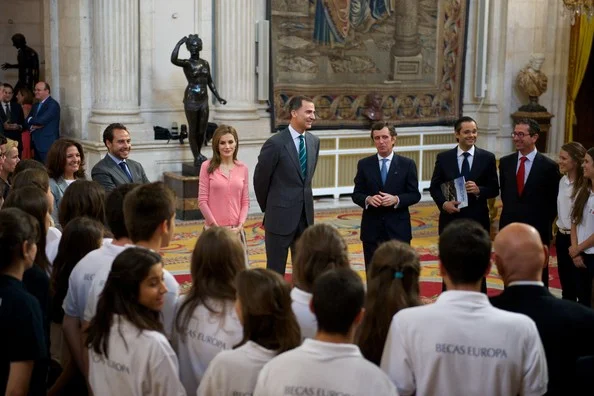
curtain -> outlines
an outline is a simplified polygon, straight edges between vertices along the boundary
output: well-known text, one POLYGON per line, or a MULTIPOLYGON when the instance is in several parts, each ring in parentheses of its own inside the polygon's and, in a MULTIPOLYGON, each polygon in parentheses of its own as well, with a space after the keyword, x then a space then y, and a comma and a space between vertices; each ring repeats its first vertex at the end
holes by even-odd
POLYGON ((579 92, 580 87, 586 71, 591 50, 592 43, 594 35, 594 20, 590 20, 586 15, 582 15, 576 19, 576 24, 571 28, 570 49, 568 71, 567 100, 565 119, 565 142, 573 141, 573 126, 576 122, 575 115, 575 100, 579 92))

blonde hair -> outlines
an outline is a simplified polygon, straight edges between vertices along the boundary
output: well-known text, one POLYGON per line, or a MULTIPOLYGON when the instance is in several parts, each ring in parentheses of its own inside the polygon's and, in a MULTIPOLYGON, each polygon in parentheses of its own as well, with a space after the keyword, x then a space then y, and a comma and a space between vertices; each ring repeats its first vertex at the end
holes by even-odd
POLYGON ((6 146, 6 152, 10 151, 13 148, 18 148, 18 141, 7 138, 7 142, 5 148, 6 146))

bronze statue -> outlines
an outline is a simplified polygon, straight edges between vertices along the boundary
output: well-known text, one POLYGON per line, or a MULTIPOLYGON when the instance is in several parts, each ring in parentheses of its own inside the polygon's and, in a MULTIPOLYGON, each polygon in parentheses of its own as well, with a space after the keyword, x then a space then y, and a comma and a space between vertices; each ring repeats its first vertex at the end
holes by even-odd
POLYGON ((188 137, 192 153, 194 157, 194 167, 199 171, 201 165, 207 158, 200 152, 205 140, 209 114, 208 92, 207 85, 215 97, 221 104, 225 105, 227 101, 221 98, 217 91, 211 76, 209 64, 206 60, 200 58, 199 54, 202 49, 202 41, 197 34, 191 34, 182 38, 176 45, 171 55, 171 61, 174 65, 182 67, 188 82, 184 95, 184 107, 186 116, 188 123, 188 137), (178 55, 180 46, 185 43, 187 49, 190 53, 190 59, 178 60, 178 55))
POLYGON ((17 58, 18 64, 12 64, 6 63, 2 64, 2 69, 5 70, 18 68, 18 81, 14 88, 14 92, 18 92, 21 87, 25 87, 32 91, 33 91, 36 83, 39 82, 39 60, 37 52, 26 45, 26 40, 24 34, 16 33, 12 37, 13 46, 18 49, 17 58))
POLYGON ((363 111, 363 115, 372 123, 378 121, 383 120, 382 97, 379 93, 369 93, 367 96, 367 108, 363 111))

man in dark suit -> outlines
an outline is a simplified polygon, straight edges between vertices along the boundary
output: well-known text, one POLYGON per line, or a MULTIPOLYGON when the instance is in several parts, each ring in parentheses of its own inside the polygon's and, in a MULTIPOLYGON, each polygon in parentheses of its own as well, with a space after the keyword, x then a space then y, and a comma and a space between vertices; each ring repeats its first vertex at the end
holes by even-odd
POLYGON ((394 239, 410 243, 412 236, 409 207, 420 201, 421 195, 419 191, 417 170, 416 165, 411 159, 395 154, 392 150, 396 143, 397 134, 395 128, 383 122, 377 122, 372 125, 370 134, 378 153, 362 159, 358 162, 357 171, 354 181, 353 202, 362 207, 363 211, 361 223, 360 238, 363 244, 364 257, 366 270, 377 247, 383 242, 394 239))
POLYGON ((506 226, 497 236, 494 241, 495 263, 505 285, 505 290, 499 296, 491 298, 492 305, 498 308, 526 315, 535 322, 546 353, 549 378, 547 395, 567 395, 592 394, 592 389, 584 391, 576 386, 576 363, 580 357, 594 354, 594 310, 573 302, 557 298, 548 291, 541 280, 541 271, 547 260, 548 248, 542 243, 540 234, 534 227, 519 223, 513 223, 506 226))
POLYGON ((39 103, 34 104, 27 120, 31 133, 32 145, 35 153, 33 158, 45 164, 45 160, 49 149, 55 140, 59 139, 60 111, 60 105, 50 96, 51 90, 49 84, 41 81, 35 85, 35 97, 39 103))
POLYGON ((305 131, 310 129, 315 118, 315 107, 312 99, 301 96, 291 98, 288 105, 291 116, 289 127, 275 134, 266 141, 262 147, 254 173, 254 189, 260 207, 264 214, 265 241, 267 260, 267 268, 284 275, 289 248, 291 248, 291 258, 295 257, 294 243, 307 227, 313 224, 314 220, 312 182, 317 163, 320 143, 316 136, 305 131))
MULTIPOLYGON (((549 247, 552 237, 552 225, 557 213, 557 200, 559 181, 561 177, 557 163, 536 150, 535 144, 539 136, 540 128, 539 124, 532 119, 521 119, 516 122, 512 136, 517 152, 500 158, 499 170, 501 195, 503 206, 499 224, 500 231, 511 222, 518 222, 528 224, 534 227, 539 233, 543 244, 549 247)), ((548 265, 543 268, 543 282, 548 288, 548 265)))
POLYGON ((21 134, 25 126, 24 115, 21 105, 13 101, 13 88, 9 83, 4 83, 0 88, 2 94, 0 104, 0 121, 3 127, 5 136, 18 142, 18 149, 19 157, 21 157, 22 151, 22 143, 21 134))
POLYGON ((92 179, 102 185, 108 193, 120 185, 130 183, 150 183, 141 164, 128 158, 131 148, 131 140, 130 135, 126 127, 119 123, 111 123, 104 131, 103 136, 103 140, 108 150, 107 155, 92 168, 92 179))
MULTIPOLYGON (((475 220, 490 234, 490 220, 487 200, 496 197, 499 193, 499 185, 495 157, 493 153, 476 147, 477 131, 476 121, 470 117, 465 116, 457 120, 454 125, 455 135, 459 146, 438 154, 435 164, 430 186, 430 193, 440 212, 438 229, 440 234, 449 223, 457 219, 464 218, 475 220), (441 188, 443 183, 451 181, 463 175, 466 181, 465 185, 468 195, 468 206, 461 208, 456 207, 460 202, 453 200, 446 200, 441 188)), ((485 278, 481 287, 483 292, 487 291, 485 278)))

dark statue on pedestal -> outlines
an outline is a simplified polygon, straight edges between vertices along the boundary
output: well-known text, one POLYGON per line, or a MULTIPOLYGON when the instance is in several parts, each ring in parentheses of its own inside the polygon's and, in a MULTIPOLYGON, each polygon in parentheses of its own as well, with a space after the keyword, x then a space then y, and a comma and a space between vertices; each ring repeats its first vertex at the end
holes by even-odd
POLYGON ((202 40, 195 34, 191 34, 181 39, 176 45, 171 55, 171 61, 174 65, 182 67, 188 82, 184 95, 184 105, 185 113, 188 123, 188 138, 191 150, 194 157, 194 167, 197 176, 201 165, 207 158, 201 152, 201 148, 205 144, 205 140, 209 116, 208 87, 210 89, 217 100, 224 105, 228 102, 220 97, 212 79, 208 62, 200 58, 199 54, 202 49, 202 40), (187 49, 190 53, 190 59, 178 59, 179 48, 185 43, 187 49))
POLYGON ((18 69, 18 81, 14 88, 15 95, 21 87, 27 87, 32 93, 36 83, 39 82, 39 60, 37 52, 26 45, 26 40, 24 34, 16 33, 12 37, 13 46, 18 49, 17 58, 18 64, 12 64, 6 63, 2 64, 2 70, 13 69, 18 69))
POLYGON ((367 95, 367 108, 363 111, 363 115, 369 120, 370 124, 373 124, 374 122, 383 120, 382 100, 382 96, 378 93, 371 93, 367 95))

